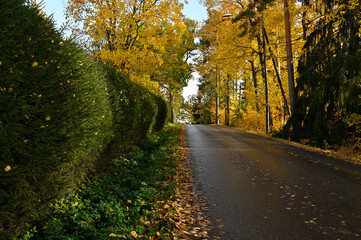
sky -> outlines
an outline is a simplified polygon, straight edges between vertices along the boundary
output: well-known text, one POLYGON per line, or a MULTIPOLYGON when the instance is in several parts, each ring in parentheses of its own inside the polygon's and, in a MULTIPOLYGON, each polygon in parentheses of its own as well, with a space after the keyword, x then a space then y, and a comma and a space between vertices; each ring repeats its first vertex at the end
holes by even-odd
MULTIPOLYGON (((45 0, 37 2, 42 2, 47 15, 53 14, 53 18, 55 21, 57 27, 60 27, 65 21, 64 11, 66 7, 67 0, 45 0)), ((185 4, 184 7, 183 12, 186 17, 196 20, 200 22, 207 18, 207 13, 206 9, 203 5, 199 3, 199 0, 188 0, 188 4, 185 4)), ((198 88, 197 86, 199 75, 196 71, 193 74, 193 78, 189 81, 188 86, 184 88, 183 93, 183 97, 187 100, 189 96, 196 93, 198 88)))

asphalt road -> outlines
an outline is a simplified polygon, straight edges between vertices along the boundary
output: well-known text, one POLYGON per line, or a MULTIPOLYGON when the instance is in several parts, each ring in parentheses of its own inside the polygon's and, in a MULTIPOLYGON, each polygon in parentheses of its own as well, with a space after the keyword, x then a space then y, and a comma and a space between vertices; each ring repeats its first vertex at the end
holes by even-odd
POLYGON ((317 239, 361 239, 361 167, 275 140, 226 127, 202 125, 186 125, 186 131, 187 141, 194 168, 195 178, 207 202, 210 218, 216 227, 211 231, 211 236, 218 236, 222 239, 244 239, 249 240, 266 239, 305 239, 310 240, 317 239))

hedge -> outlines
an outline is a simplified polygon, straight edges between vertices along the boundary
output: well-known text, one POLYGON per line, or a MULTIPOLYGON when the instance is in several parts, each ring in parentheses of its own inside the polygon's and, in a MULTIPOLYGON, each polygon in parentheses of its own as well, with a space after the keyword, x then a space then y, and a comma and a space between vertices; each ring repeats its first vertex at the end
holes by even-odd
POLYGON ((155 124, 153 128, 154 131, 161 131, 167 122, 168 123, 170 120, 170 112, 171 112, 166 101, 165 102, 164 98, 158 95, 154 97, 156 98, 155 99, 158 107, 158 111, 156 116, 156 120, 155 124))
POLYGON ((77 185, 86 179, 87 174, 94 169, 95 162, 111 143, 123 146, 139 143, 151 130, 159 115, 156 97, 145 89, 131 82, 123 75, 105 67, 72 41, 62 39, 61 34, 56 31, 52 20, 45 17, 37 8, 26 5, 24 0, 0 0, 0 71, 0 235, 6 239, 15 238, 28 228, 29 224, 40 217, 46 210, 50 202, 73 191, 77 185))
POLYGON ((108 83, 111 90, 111 100, 114 110, 113 128, 116 132, 114 141, 121 145, 138 144, 150 132, 155 121, 155 117, 157 113, 157 108, 154 96, 148 91, 139 85, 133 83, 123 74, 118 72, 112 68, 108 67, 108 83))

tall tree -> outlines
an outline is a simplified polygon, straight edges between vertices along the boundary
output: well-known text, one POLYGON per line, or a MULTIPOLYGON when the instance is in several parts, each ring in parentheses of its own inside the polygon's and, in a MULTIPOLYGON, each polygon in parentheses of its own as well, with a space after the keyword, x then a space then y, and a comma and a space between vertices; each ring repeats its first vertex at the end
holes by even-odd
POLYGON ((106 62, 110 62, 120 70, 129 74, 132 79, 141 83, 152 84, 149 80, 148 70, 163 63, 162 54, 165 50, 165 45, 168 40, 171 27, 177 28, 182 17, 181 8, 181 4, 176 0, 144 0, 140 1, 136 0, 84 0, 80 1, 76 0, 68 0, 67 17, 73 23, 72 28, 75 34, 79 35, 81 40, 101 59, 106 62), (141 60, 142 64, 138 64, 141 60))
POLYGON ((270 107, 269 100, 268 81, 267 67, 266 48, 266 34, 264 24, 264 19, 263 14, 261 18, 262 24, 262 41, 263 59, 263 74, 265 85, 265 91, 266 109, 266 131, 267 135, 269 133, 270 121, 270 107))
POLYGON ((288 82, 289 94, 290 102, 290 106, 291 114, 293 111, 294 102, 295 96, 294 73, 293 58, 292 46, 291 31, 291 20, 289 8, 288 0, 283 0, 284 4, 284 8, 285 32, 286 43, 287 61, 288 82))
POLYGON ((361 114, 361 82, 360 74, 361 70, 360 53, 361 46, 359 8, 360 1, 352 0, 344 0, 340 1, 324 0, 322 5, 318 7, 317 11, 321 17, 316 22, 314 31, 308 36, 303 53, 299 62, 299 76, 296 89, 298 96, 295 103, 295 111, 286 129, 291 130, 291 139, 298 140, 304 138, 308 139, 312 138, 316 144, 323 144, 324 140, 331 144, 341 144, 345 138, 348 131, 354 131, 349 127, 356 126, 347 122, 348 116, 354 114, 361 114))
POLYGON ((150 79, 158 82, 162 91, 164 91, 168 97, 171 107, 172 113, 172 122, 176 122, 176 111, 180 106, 176 104, 176 98, 184 87, 186 86, 193 70, 193 66, 189 61, 194 53, 193 52, 197 47, 194 41, 197 23, 196 21, 189 19, 183 19, 183 23, 178 23, 178 28, 170 27, 171 32, 167 34, 168 36, 168 40, 164 46, 165 49, 162 54, 162 65, 148 70, 148 74, 150 74, 150 79))
MULTIPOLYGON (((252 118, 253 123, 262 121, 262 126, 269 126, 263 122, 268 114, 267 121, 272 128, 280 128, 289 115, 288 106, 289 99, 283 86, 287 86, 287 71, 282 71, 287 69, 287 61, 286 48, 284 47, 285 37, 284 25, 285 25, 283 1, 269 0, 265 1, 253 0, 244 0, 234 1, 228 0, 216 1, 211 0, 206 2, 209 9, 209 18, 202 28, 205 33, 201 37, 210 40, 205 63, 202 68, 209 72, 216 68, 221 75, 220 89, 227 90, 224 80, 229 72, 233 72, 232 79, 238 79, 243 89, 239 89, 241 98, 236 99, 237 95, 231 94, 230 101, 232 119, 237 118, 238 124, 244 124, 252 118), (262 15, 264 15, 264 33, 262 26, 262 15), (260 98, 259 96, 265 96, 268 91, 268 102, 265 97, 260 98), (221 19, 222 16, 229 16, 228 20, 221 19), (263 34, 266 38, 266 43, 264 47, 263 34), (260 108, 268 110, 259 112, 260 108), (266 69, 266 65, 274 67, 266 69), (267 85, 265 79, 267 72, 267 85), (240 107, 234 109, 236 105, 240 107), (216 62, 219 64, 210 64, 216 62)), ((295 45, 295 56, 298 57, 303 43, 302 38, 298 39, 302 34, 302 27, 300 23, 290 27, 294 33, 292 41, 295 45)), ((301 16, 298 12, 301 6, 290 4, 290 15, 294 16, 296 22, 301 22, 301 16)), ((238 83, 230 86, 230 91, 236 93, 238 83)), ((306 17, 313 16, 309 13, 306 17)), ((259 126, 258 123, 252 126, 259 126)))
MULTIPOLYGON (((295 94, 294 75, 293 54, 292 50, 292 46, 291 23, 291 19, 290 12, 288 0, 283 0, 284 6, 284 14, 285 36, 286 43, 287 61, 288 84, 290 103, 290 109, 292 113, 292 109, 294 102, 295 94)), ((249 16, 254 16, 258 12, 262 12, 266 10, 268 6, 274 3, 274 0, 270 0, 264 1, 257 0, 249 2, 247 9, 239 14, 236 19, 237 20, 246 16, 251 17, 249 16)))

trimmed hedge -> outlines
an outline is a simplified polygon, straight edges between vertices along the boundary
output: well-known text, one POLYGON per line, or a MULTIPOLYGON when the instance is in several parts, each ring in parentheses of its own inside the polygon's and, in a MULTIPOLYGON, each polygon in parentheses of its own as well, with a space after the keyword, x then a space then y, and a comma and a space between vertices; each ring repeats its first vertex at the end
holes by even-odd
POLYGON ((153 128, 154 131, 161 131, 167 122, 168 123, 170 120, 170 110, 167 103, 162 96, 155 96, 155 98, 158 108, 158 112, 156 116, 156 120, 155 124, 153 128))
POLYGON ((99 156, 111 143, 123 146, 139 143, 151 130, 159 114, 156 97, 143 88, 129 81, 125 76, 105 67, 70 40, 63 40, 60 34, 55 29, 52 20, 47 18, 37 9, 26 5, 24 0, 0 0, 0 71, 0 235, 7 239, 14 238, 26 230, 31 222, 39 218, 46 210, 51 201, 73 191, 75 187, 85 179, 89 171, 93 170, 95 162, 99 156))
POLYGON ((1 153, 0 170, 0 215, 1 223, 0 232, 9 231, 18 234, 31 218, 35 218, 46 206, 46 202, 64 194, 84 179, 94 160, 111 140, 112 130, 111 106, 109 100, 104 70, 80 48, 70 41, 63 41, 59 33, 55 31, 52 22, 41 15, 37 9, 27 7, 20 1, 2 1, 0 16, 1 27, 0 58, 2 62, 0 66, 1 79, 0 112, 0 147, 1 153), (8 166, 12 167, 10 171, 3 171, 8 166))
POLYGON ((151 131, 155 121, 155 117, 157 113, 157 107, 154 96, 148 91, 139 85, 133 83, 123 74, 118 72, 114 69, 108 67, 108 83, 109 85, 112 105, 114 110, 113 129, 116 131, 114 141, 118 144, 122 145, 137 144, 145 138, 147 134, 151 131))

